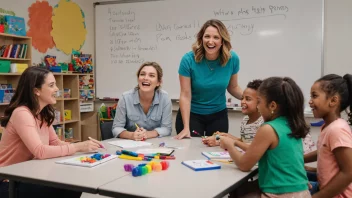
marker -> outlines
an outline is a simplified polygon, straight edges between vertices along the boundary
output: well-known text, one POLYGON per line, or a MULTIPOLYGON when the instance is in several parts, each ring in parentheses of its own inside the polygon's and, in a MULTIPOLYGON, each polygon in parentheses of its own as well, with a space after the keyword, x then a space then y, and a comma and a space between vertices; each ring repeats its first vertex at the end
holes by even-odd
POLYGON ((134 160, 141 161, 144 159, 140 157, 135 157, 127 155, 126 155, 123 154, 118 157, 121 159, 134 160))
POLYGON ((102 144, 97 140, 94 139, 90 137, 88 137, 88 139, 93 141, 94 142, 98 143, 101 149, 102 148, 104 149, 107 150, 103 145, 104 144, 102 144))
POLYGON ((129 156, 138 157, 138 153, 130 151, 124 150, 122 150, 121 153, 129 156))
POLYGON ((159 145, 159 147, 165 147, 165 142, 161 142, 159 145))
POLYGON ((201 137, 201 136, 197 131, 193 130, 192 133, 193 133, 201 137))
POLYGON ((168 160, 172 160, 176 158, 173 156, 159 156, 159 159, 168 160))

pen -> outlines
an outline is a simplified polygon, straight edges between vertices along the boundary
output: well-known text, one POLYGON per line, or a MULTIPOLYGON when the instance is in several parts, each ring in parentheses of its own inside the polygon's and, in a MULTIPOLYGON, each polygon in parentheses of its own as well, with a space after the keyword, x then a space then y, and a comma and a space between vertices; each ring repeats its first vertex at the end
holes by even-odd
POLYGON ((88 137, 88 139, 99 144, 100 148, 102 148, 106 150, 107 150, 103 145, 103 143, 102 145, 100 141, 99 143, 99 141, 94 139, 90 137, 88 137))
POLYGON ((204 131, 204 136, 202 136, 203 139, 207 138, 206 133, 206 131, 204 131))
POLYGON ((211 160, 214 161, 225 163, 227 164, 231 164, 234 162, 231 160, 224 160, 216 159, 211 160))

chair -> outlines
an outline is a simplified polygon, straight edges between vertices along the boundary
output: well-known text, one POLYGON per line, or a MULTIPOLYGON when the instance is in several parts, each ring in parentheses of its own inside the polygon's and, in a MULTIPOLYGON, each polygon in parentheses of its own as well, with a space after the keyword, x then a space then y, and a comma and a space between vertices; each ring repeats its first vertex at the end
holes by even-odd
POLYGON ((101 136, 102 140, 110 139, 113 138, 112 128, 113 122, 114 121, 105 121, 100 123, 101 136))

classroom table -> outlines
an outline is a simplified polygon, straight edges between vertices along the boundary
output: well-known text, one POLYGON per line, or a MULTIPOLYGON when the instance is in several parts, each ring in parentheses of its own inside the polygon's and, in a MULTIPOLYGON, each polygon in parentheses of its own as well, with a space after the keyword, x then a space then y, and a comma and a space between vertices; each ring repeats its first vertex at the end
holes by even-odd
MULTIPOLYGON (((205 159, 205 157, 201 155, 201 151, 215 151, 222 150, 218 147, 214 147, 210 148, 203 145, 200 138, 185 139, 181 141, 168 137, 150 139, 146 141, 153 143, 152 146, 129 149, 133 151, 144 148, 158 147, 161 142, 165 142, 168 145, 183 147, 182 149, 176 149, 174 153, 176 160, 170 160, 170 169, 160 172, 153 172, 137 178, 131 176, 131 173, 124 171, 123 165, 127 163, 139 164, 142 161, 135 161, 116 159, 91 168, 59 164, 55 163, 55 161, 74 157, 69 156, 51 159, 41 160, 33 160, 0 168, 0 177, 10 179, 10 198, 15 197, 14 192, 14 184, 19 181, 48 186, 91 193, 97 193, 108 196, 141 197, 221 197, 237 187, 242 182, 256 174, 257 170, 256 168, 247 173, 239 171, 233 164, 222 164, 221 170, 216 170, 197 172, 192 170, 181 164, 182 160, 205 159), (199 187, 203 189, 199 193, 199 187)), ((107 150, 101 152, 113 154, 121 148, 108 144, 109 141, 116 141, 117 139, 102 141, 107 150)), ((74 155, 81 155, 85 153, 78 153, 74 155)))
MULTIPOLYGON (((157 146, 161 141, 161 140, 172 145, 186 142, 190 145, 182 149, 175 150, 174 154, 176 158, 175 160, 168 160, 170 164, 169 169, 161 172, 151 172, 146 175, 137 177, 133 177, 131 173, 117 179, 101 186, 98 189, 100 195, 116 197, 161 197, 165 198, 194 197, 200 197, 204 198, 209 197, 222 197, 238 187, 242 183, 257 174, 257 167, 255 167, 249 172, 242 172, 233 164, 224 164, 220 162, 214 162, 222 165, 220 170, 195 171, 181 164, 182 161, 187 160, 207 159, 200 153, 203 151, 222 151, 221 147, 208 147, 202 144, 200 138, 193 138, 180 141, 167 138, 157 139, 147 140, 156 144, 157 146)), ((129 161, 125 163, 131 163, 136 165, 142 162, 129 161)))
MULTIPOLYGON (((15 197, 14 192, 14 183, 19 181, 23 182, 36 184, 54 187, 85 192, 92 193, 96 193, 99 186, 126 175, 126 173, 123 169, 119 168, 122 164, 121 160, 112 160, 106 163, 91 168, 59 164, 55 163, 55 161, 73 157, 73 155, 59 158, 42 160, 32 160, 0 168, 0 177, 10 179, 10 190, 9 188, 10 198, 15 197)), ((87 155, 92 155, 92 153, 85 153, 87 155)), ((79 153, 75 155, 82 155, 83 153, 79 153)))

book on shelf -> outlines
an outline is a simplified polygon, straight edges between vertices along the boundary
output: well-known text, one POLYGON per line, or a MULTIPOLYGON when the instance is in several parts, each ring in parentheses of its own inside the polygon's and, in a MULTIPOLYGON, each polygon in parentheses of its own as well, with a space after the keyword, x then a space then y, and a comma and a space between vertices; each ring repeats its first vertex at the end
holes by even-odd
POLYGON ((27 49, 27 44, 9 44, 7 45, 2 45, 0 48, 0 57, 5 58, 24 58, 26 57, 27 49))

